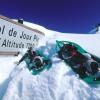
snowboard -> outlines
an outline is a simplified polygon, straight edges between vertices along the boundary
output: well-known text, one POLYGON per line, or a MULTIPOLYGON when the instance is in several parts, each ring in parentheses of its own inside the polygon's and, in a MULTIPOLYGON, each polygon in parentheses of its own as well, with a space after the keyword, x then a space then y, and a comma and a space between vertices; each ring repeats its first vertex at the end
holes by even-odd
POLYGON ((42 51, 37 50, 35 51, 38 56, 42 57, 44 64, 44 65, 39 68, 33 68, 31 67, 35 65, 35 62, 33 60, 30 64, 30 60, 29 57, 26 57, 24 60, 26 63, 28 69, 31 73, 33 75, 41 74, 39 73, 42 72, 44 70, 49 70, 52 65, 52 63, 48 56, 44 55, 42 52, 42 51))
MULTIPOLYGON (((93 59, 99 63, 100 66, 100 58, 90 53, 85 50, 79 45, 76 43, 69 41, 60 41, 56 40, 56 48, 58 55, 60 59, 64 60, 65 63, 70 67, 71 67, 73 71, 77 74, 79 74, 75 68, 73 68, 74 67, 70 64, 72 63, 69 63, 69 61, 63 59, 63 58, 60 52, 60 48, 62 47, 64 43, 71 44, 76 47, 79 52, 82 53, 89 53, 91 55, 92 59, 93 59)), ((96 80, 95 81, 94 76, 90 75, 84 75, 84 77, 81 77, 81 79, 90 84, 100 84, 100 79, 96 80)))

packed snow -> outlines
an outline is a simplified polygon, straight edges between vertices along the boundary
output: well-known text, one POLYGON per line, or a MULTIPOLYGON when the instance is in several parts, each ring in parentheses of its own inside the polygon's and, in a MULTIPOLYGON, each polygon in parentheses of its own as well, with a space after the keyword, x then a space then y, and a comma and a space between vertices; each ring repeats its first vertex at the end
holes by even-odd
MULTIPOLYGON (((100 40, 100 34, 76 34, 66 33, 66 34, 58 32, 52 31, 46 29, 41 27, 40 31, 41 29, 46 35, 40 42, 39 46, 36 48, 41 50, 52 59, 52 68, 51 66, 50 70, 46 71, 45 70, 38 75, 32 75, 26 67, 26 66, 25 62, 23 62, 18 66, 16 66, 15 62, 19 60, 21 58, 21 54, 17 57, 12 57, 8 56, 8 57, 1 56, 0 59, 0 100, 100 100, 100 85, 90 85, 86 83, 82 80, 72 71, 70 67, 65 64, 64 61, 63 61, 58 58, 57 59, 56 46, 56 40, 63 40, 72 41, 79 44, 81 46, 86 50, 100 57, 100 50, 99 46, 100 40)), ((32 23, 29 24, 25 23, 29 26, 33 27, 32 24, 32 23)), ((37 26, 36 28, 39 29, 40 27, 37 26)))

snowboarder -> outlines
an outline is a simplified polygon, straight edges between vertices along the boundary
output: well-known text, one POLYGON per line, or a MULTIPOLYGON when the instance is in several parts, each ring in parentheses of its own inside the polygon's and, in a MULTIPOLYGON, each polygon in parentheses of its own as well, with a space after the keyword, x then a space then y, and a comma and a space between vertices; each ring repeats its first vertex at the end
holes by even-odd
POLYGON ((30 62, 28 62, 28 66, 29 70, 36 69, 36 70, 41 69, 44 65, 48 65, 49 59, 45 59, 44 60, 43 55, 38 54, 37 52, 32 50, 32 47, 30 47, 24 55, 19 61, 17 65, 18 65, 24 60, 28 57, 28 58, 30 62), (31 63, 31 67, 30 65, 31 63))
POLYGON ((78 74, 79 72, 80 77, 83 77, 87 75, 87 73, 93 75, 94 75, 98 72, 99 64, 95 61, 92 59, 91 55, 87 53, 83 53, 83 54, 78 51, 76 47, 71 44, 64 44, 61 48, 59 52, 58 51, 60 58, 64 59, 67 63, 68 63, 75 69, 78 74))
POLYGON ((29 68, 30 70, 35 68, 38 69, 42 66, 43 66, 43 60, 41 56, 36 53, 36 52, 32 50, 32 48, 31 46, 20 60, 19 59, 18 65, 24 60, 25 60, 27 56, 30 60, 29 64, 33 62, 34 62, 34 66, 31 66, 31 68, 29 68))

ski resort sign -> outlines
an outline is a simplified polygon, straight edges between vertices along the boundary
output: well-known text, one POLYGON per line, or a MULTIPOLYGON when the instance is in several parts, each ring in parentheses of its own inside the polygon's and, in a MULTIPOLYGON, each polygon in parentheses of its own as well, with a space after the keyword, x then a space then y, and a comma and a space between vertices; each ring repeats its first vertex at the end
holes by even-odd
POLYGON ((3 53, 14 53, 18 52, 22 49, 26 48, 31 47, 35 48, 39 42, 39 41, 44 35, 45 34, 41 32, 41 31, 33 29, 24 25, 14 21, 6 17, 2 16, 0 16, 0 54, 3 53))

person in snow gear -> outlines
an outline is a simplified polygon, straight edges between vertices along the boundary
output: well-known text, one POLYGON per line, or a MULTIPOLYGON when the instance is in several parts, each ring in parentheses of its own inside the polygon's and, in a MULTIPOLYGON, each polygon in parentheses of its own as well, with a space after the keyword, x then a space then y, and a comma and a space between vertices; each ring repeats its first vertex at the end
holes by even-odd
MULTIPOLYGON (((30 67, 32 68, 28 68, 31 70, 35 68, 36 69, 38 69, 42 67, 44 63, 44 62, 41 56, 36 53, 36 52, 32 50, 32 47, 30 47, 24 55, 19 61, 18 64, 20 64, 27 56, 30 60, 29 64, 33 62, 34 62, 34 65, 30 67)), ((46 61, 45 62, 46 64, 46 61)))
POLYGON ((64 61, 70 64, 68 65, 70 65, 75 69, 78 74, 79 72, 80 77, 82 78, 86 76, 87 74, 87 73, 92 75, 96 74, 96 73, 98 70, 99 66, 97 62, 92 59, 90 54, 86 53, 83 53, 83 54, 78 51, 76 47, 71 44, 63 44, 63 45, 58 53, 59 57, 64 60, 66 60, 64 61))

